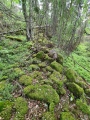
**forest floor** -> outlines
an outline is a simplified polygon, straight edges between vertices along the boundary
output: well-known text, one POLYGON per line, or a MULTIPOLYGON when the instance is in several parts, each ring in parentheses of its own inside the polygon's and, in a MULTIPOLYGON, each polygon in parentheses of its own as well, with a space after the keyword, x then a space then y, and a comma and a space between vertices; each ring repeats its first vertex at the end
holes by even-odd
MULTIPOLYGON (((70 59, 67 60, 67 62, 64 62, 64 59, 60 53, 52 52, 54 49, 54 44, 46 39, 47 38, 40 39, 37 41, 29 41, 27 42, 23 36, 7 36, 9 37, 3 39, 0 43, 0 120, 67 120, 89 120, 90 118, 90 86, 88 83, 90 79, 89 77, 90 77, 88 73, 87 74, 85 78, 82 75, 81 75, 84 79, 82 79, 79 74, 80 74, 76 65, 74 66, 70 59), (54 53, 58 55, 55 59, 54 57, 54 53), (79 73, 78 75, 74 70, 75 70, 79 73), (87 82, 84 80, 86 78, 87 82)), ((81 64, 88 69, 90 68, 89 63, 90 53, 86 53, 86 57, 83 50, 86 50, 86 46, 84 49, 84 44, 82 44, 83 47, 79 48, 73 54, 74 59, 79 61, 76 62, 82 62, 79 64, 81 64), (82 48, 82 52, 81 53, 81 48, 82 48), (82 55, 83 53, 84 57, 82 55), (81 58, 78 57, 81 56, 81 58)))

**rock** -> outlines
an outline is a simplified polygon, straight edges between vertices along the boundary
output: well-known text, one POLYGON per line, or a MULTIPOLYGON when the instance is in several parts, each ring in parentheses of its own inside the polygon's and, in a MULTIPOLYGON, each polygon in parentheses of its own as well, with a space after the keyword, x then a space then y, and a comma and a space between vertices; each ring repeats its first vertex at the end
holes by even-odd
POLYGON ((85 89, 85 92, 88 97, 90 97, 90 89, 85 89))
POLYGON ((63 69, 63 66, 57 62, 55 61, 54 60, 51 64, 51 67, 57 71, 61 73, 62 73, 63 69))
POLYGON ((49 112, 45 112, 43 115, 42 120, 56 120, 55 115, 53 113, 49 112))
POLYGON ((44 59, 46 56, 44 52, 43 51, 39 51, 36 55, 37 58, 43 60, 44 60, 44 59))
POLYGON ((57 54, 57 58, 56 61, 62 65, 63 65, 63 58, 61 54, 57 54))
POLYGON ((67 86, 71 93, 72 91, 73 95, 77 98, 80 98, 84 93, 83 87, 82 89, 79 85, 78 85, 75 83, 67 83, 67 86))
POLYGON ((77 76, 75 72, 76 71, 74 71, 70 69, 68 69, 65 74, 66 74, 66 76, 68 80, 68 81, 73 82, 77 81, 76 80, 76 76, 77 76))
POLYGON ((15 102, 14 104, 14 108, 16 112, 13 120, 25 120, 25 115, 28 111, 28 106, 27 102, 24 98, 20 97, 18 97, 15 102))
POLYGON ((76 102, 76 104, 79 110, 80 110, 85 114, 89 115, 90 118, 90 106, 86 105, 88 104, 84 102, 80 99, 79 98, 76 102))
POLYGON ((74 116, 71 112, 61 112, 60 116, 60 120, 76 120, 74 116))
POLYGON ((54 89, 49 85, 30 85, 24 88, 24 90, 25 95, 26 95, 32 99, 40 100, 41 101, 45 101, 47 103, 51 104, 53 101, 56 105, 59 101, 59 96, 55 90, 56 89, 54 89))

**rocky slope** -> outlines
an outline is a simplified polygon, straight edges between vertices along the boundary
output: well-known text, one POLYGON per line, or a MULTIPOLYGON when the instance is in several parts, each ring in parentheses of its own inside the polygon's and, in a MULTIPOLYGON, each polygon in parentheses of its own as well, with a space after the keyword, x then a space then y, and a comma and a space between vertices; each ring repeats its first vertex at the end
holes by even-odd
POLYGON ((18 41, 7 40, 9 42, 2 41, 0 44, 0 52, 1 60, 2 64, 0 64, 0 71, 4 71, 0 77, 0 120, 90 120, 90 85, 83 80, 76 72, 70 69, 63 66, 63 57, 58 53, 54 50, 54 46, 51 42, 44 39, 45 40, 40 40, 37 42, 24 42, 20 40, 20 42, 18 41))

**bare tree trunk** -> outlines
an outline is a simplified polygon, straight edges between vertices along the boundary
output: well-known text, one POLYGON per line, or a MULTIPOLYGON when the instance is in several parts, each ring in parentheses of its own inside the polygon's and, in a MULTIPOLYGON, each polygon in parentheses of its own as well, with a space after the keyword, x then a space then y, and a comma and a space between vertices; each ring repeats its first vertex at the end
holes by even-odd
MULTIPOLYGON (((31 21, 30 14, 29 15, 29 19, 27 15, 26 4, 26 0, 22 0, 22 5, 23 13, 26 24, 26 34, 27 40, 31 40, 31 22, 30 19, 31 21)), ((30 1, 31 1, 32 0, 30 0, 30 1)), ((31 5, 31 2, 30 3, 31 5)))

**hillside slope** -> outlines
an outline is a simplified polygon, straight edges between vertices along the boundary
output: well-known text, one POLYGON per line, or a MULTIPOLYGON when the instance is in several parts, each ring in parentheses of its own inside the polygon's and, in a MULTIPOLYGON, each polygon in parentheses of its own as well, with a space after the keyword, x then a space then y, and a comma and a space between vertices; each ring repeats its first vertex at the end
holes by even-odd
POLYGON ((19 39, 17 40, 14 36, 13 40, 12 37, 7 37, 11 39, 7 39, 3 40, 0 43, 0 120, 89 120, 90 118, 90 85, 86 82, 74 71, 68 68, 63 67, 63 57, 58 53, 54 50, 54 44, 49 41, 45 39, 41 39, 37 41, 33 41, 26 42, 25 40, 19 39))

